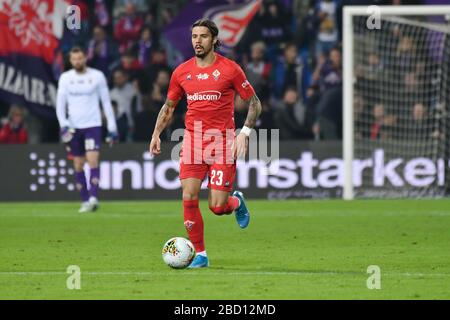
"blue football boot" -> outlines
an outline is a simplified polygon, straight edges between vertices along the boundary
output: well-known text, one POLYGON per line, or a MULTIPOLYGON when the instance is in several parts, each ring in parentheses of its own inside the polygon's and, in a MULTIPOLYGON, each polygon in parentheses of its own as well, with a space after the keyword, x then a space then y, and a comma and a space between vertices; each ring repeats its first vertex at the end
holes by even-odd
POLYGON ((240 205, 235 211, 235 216, 238 224, 241 228, 245 228, 248 226, 250 219, 250 214, 245 204, 245 199, 244 201, 243 193, 239 191, 234 191, 232 196, 236 196, 240 201, 240 205))
POLYGON ((209 267, 209 261, 207 257, 202 255, 196 255, 192 262, 191 263, 188 267, 190 269, 196 268, 200 268, 209 267))

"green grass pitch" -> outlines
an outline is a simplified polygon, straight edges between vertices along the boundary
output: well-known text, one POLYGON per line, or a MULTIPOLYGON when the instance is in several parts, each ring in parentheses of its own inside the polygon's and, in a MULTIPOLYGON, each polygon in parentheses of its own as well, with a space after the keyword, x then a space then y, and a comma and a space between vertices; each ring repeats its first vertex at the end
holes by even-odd
POLYGON ((181 201, 155 202, 103 202, 99 211, 92 214, 77 214, 78 203, 0 203, 0 299, 450 299, 450 200, 387 200, 346 202, 330 201, 247 201, 252 213, 249 229, 242 230, 237 226, 234 216, 213 216, 203 200, 201 207, 205 222, 206 242, 211 268, 198 270, 173 270, 166 266, 161 259, 161 247, 172 236, 186 236, 183 224, 181 201), (69 290, 66 286, 68 265, 78 265, 81 270, 81 290, 69 290), (369 265, 378 265, 381 271, 381 289, 368 290, 367 284, 369 265))

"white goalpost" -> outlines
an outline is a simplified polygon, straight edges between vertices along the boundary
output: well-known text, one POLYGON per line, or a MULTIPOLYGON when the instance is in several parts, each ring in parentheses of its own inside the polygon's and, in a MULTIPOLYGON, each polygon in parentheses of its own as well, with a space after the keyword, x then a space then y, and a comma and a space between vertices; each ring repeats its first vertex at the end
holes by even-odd
POLYGON ((449 194, 450 160, 450 5, 428 6, 345 6, 343 12, 343 150, 344 170, 343 199, 350 200, 356 198, 417 197, 441 197, 449 194))

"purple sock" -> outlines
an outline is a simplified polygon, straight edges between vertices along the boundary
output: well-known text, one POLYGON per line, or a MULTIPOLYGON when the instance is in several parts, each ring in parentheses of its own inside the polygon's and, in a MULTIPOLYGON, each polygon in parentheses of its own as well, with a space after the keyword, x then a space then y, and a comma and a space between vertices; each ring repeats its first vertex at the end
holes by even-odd
POLYGON ((77 189, 80 193, 81 198, 83 202, 84 202, 88 201, 89 197, 89 193, 88 192, 86 183, 86 179, 84 171, 80 171, 82 172, 75 172, 76 185, 77 189))
POLYGON ((97 198, 98 191, 99 187, 99 174, 100 176, 99 168, 91 168, 90 171, 90 189, 89 191, 91 196, 97 198))

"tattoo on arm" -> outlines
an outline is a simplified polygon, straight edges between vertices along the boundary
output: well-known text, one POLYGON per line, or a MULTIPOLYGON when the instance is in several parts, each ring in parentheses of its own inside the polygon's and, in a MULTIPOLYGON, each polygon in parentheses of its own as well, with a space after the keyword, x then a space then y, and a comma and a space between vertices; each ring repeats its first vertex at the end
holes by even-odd
POLYGON ((179 101, 175 101, 169 100, 167 99, 163 106, 162 107, 158 115, 156 123, 154 130, 153 135, 158 137, 161 133, 166 127, 172 118, 174 110, 178 102, 179 101))
POLYGON ((244 125, 250 128, 254 128, 256 121, 261 113, 262 108, 261 103, 259 99, 255 93, 249 100, 249 104, 247 117, 244 125))

